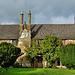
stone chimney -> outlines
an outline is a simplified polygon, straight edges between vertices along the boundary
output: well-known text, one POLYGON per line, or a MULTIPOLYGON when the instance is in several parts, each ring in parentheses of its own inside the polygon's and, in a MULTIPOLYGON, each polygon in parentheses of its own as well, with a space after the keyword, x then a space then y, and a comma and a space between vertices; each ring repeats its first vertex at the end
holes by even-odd
POLYGON ((29 9, 28 18, 28 26, 27 27, 28 31, 31 31, 31 11, 29 9))
POLYGON ((21 16, 20 23, 20 32, 24 31, 23 30, 23 11, 21 11, 20 18, 21 16))
POLYGON ((26 20, 24 23, 24 29, 26 29, 26 20))

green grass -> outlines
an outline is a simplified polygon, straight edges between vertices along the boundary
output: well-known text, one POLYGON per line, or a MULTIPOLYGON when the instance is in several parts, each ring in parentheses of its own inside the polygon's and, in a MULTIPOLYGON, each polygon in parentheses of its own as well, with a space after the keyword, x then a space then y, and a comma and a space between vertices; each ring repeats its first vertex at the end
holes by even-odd
POLYGON ((36 69, 28 68, 10 68, 6 71, 4 68, 0 68, 0 75, 75 75, 75 70, 69 70, 55 69, 44 69, 34 68, 36 69))

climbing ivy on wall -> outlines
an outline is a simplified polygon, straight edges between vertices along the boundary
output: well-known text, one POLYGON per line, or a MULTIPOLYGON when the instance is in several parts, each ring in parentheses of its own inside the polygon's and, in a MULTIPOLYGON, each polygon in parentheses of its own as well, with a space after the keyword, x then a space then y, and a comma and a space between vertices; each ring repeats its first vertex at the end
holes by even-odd
POLYGON ((47 67, 51 67, 54 66, 52 65, 56 63, 55 62, 59 57, 59 48, 61 47, 62 43, 62 42, 58 37, 53 34, 53 35, 50 34, 43 37, 45 38, 37 45, 39 39, 38 38, 34 39, 33 39, 32 43, 32 47, 31 47, 26 50, 27 56, 28 54, 29 59, 31 59, 35 58, 36 55, 43 55, 45 59, 48 63, 49 65, 49 63, 51 64, 47 67))
POLYGON ((44 38, 42 42, 41 43, 41 48, 43 52, 44 57, 45 59, 48 63, 48 64, 47 63, 48 67, 53 67, 55 65, 55 61, 57 61, 59 57, 59 48, 61 47, 62 43, 62 41, 56 36, 54 35, 56 34, 50 35, 52 34, 44 36, 44 38), (51 65, 48 65, 49 63, 51 65))

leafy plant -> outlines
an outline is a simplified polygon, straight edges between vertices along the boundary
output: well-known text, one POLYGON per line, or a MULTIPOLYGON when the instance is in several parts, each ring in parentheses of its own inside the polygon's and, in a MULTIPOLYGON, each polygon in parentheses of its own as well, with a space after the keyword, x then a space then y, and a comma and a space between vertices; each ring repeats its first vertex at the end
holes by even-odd
POLYGON ((35 38, 37 39, 33 39, 32 43, 32 47, 28 48, 26 51, 27 54, 30 60, 31 59, 32 60, 33 59, 37 56, 35 55, 43 55, 48 64, 46 65, 49 67, 55 66, 54 65, 56 60, 58 60, 59 56, 59 49, 62 44, 62 42, 58 37, 53 34, 52 36, 51 34, 49 35, 44 36, 44 39, 40 42, 39 42, 38 46, 37 44, 39 40, 40 39, 35 38), (49 63, 50 65, 51 66, 48 65, 49 63))
POLYGON ((75 44, 71 44, 67 45, 63 47, 60 48, 60 59, 62 63, 62 65, 66 66, 71 69, 71 68, 75 68, 75 44))
POLYGON ((20 52, 21 52, 20 48, 18 48, 9 43, 5 42, 2 42, 0 45, 0 66, 3 67, 7 68, 12 65, 13 65, 16 60, 19 55, 20 57, 20 52))
POLYGON ((57 61, 59 57, 59 48, 61 47, 62 43, 62 41, 56 36, 54 35, 56 34, 50 35, 52 34, 44 36, 44 39, 41 43, 41 48, 45 59, 49 64, 50 62, 50 67, 52 67, 55 63, 56 59, 57 61))

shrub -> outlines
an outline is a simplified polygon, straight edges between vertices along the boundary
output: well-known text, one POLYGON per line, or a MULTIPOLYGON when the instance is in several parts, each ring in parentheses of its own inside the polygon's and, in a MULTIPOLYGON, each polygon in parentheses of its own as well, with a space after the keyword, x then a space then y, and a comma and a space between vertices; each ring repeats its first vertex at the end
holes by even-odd
POLYGON ((19 63, 16 61, 13 65, 14 68, 19 68, 19 63))
POLYGON ((2 68, 1 65, 0 68, 2 68))
POLYGON ((62 63, 62 65, 63 65, 69 68, 75 68, 75 44, 69 44, 71 45, 67 45, 65 46, 60 48, 60 59, 62 63))
POLYGON ((18 57, 19 55, 20 57, 20 52, 21 52, 20 48, 18 48, 9 43, 3 42, 0 44, 0 66, 8 68, 6 67, 8 67, 14 64, 14 63, 18 57))
MULTIPOLYGON (((55 35, 55 34, 52 35, 51 34, 44 36, 44 38, 40 43, 38 38, 34 39, 33 38, 32 45, 32 46, 26 50, 26 54, 30 57, 28 58, 31 58, 31 60, 37 57, 35 56, 37 55, 42 55, 47 62, 48 62, 46 67, 52 67, 53 66, 54 68, 55 61, 58 60, 59 56, 59 48, 61 47, 62 43, 61 39, 60 39, 56 36, 55 35), (38 46, 37 44, 38 42, 38 46)), ((33 61, 32 60, 32 62, 33 62, 33 61)))

